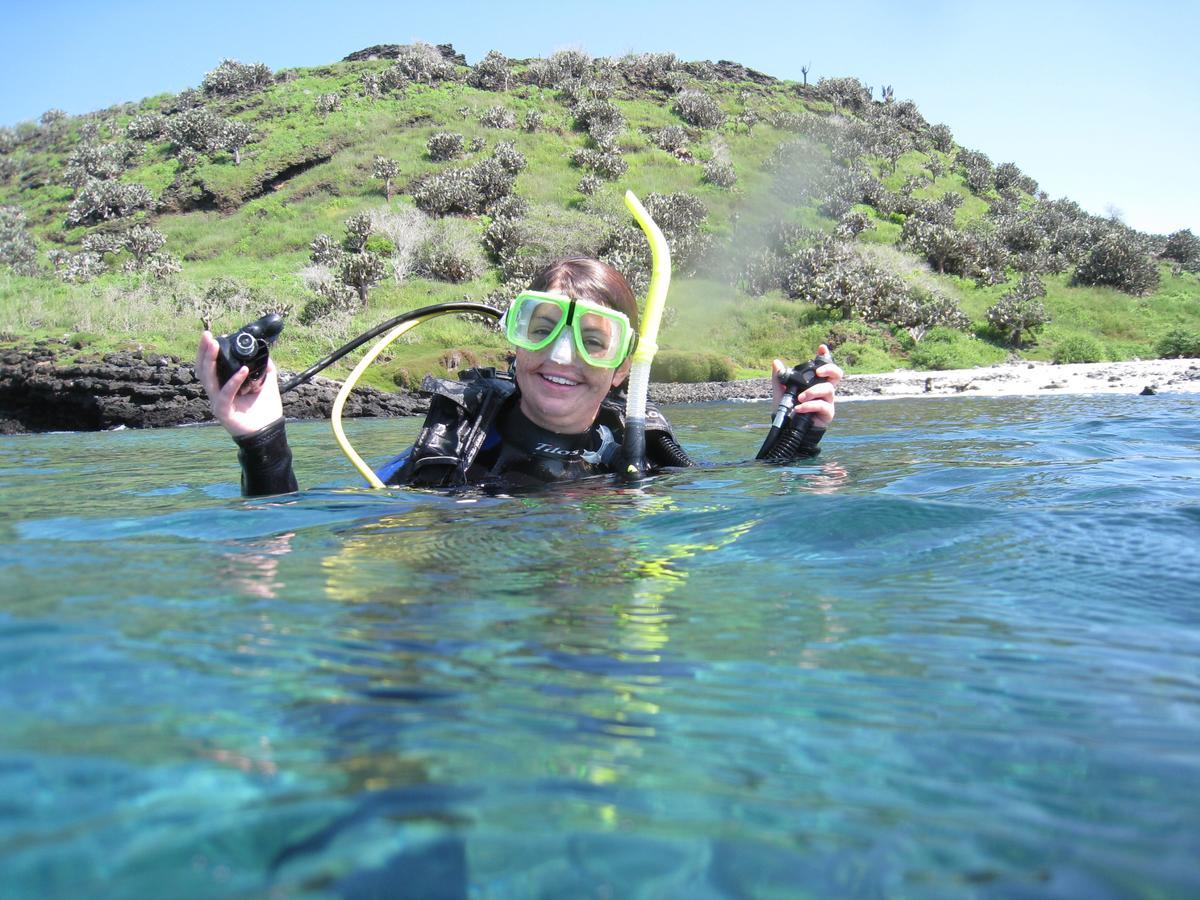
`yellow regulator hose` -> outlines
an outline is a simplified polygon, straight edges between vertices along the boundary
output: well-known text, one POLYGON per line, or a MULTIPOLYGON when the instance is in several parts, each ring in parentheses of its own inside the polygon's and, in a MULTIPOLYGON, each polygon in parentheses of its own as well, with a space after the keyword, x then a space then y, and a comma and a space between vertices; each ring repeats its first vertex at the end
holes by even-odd
POLYGON ((638 199, 630 190, 625 193, 625 203, 648 240, 652 257, 652 273, 643 312, 638 345, 633 355, 628 384, 624 452, 626 464, 625 476, 627 480, 636 480, 644 476, 646 471, 645 448, 645 417, 651 365, 658 348, 657 336, 671 277, 671 260, 669 247, 660 229, 638 199))
POLYGON ((500 311, 476 304, 450 303, 419 310, 405 316, 403 321, 386 333, 357 364, 343 384, 334 402, 331 413, 331 425, 336 441, 342 451, 371 487, 379 489, 386 487, 372 469, 353 448, 346 437, 342 424, 342 413, 346 401, 362 374, 387 346, 411 329, 435 317, 466 312, 483 313, 499 318, 500 311))

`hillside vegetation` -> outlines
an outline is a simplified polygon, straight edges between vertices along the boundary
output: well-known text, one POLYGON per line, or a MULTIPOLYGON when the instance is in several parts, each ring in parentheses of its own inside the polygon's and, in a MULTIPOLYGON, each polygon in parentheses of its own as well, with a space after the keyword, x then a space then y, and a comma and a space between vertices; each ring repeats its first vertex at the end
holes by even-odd
MULTIPOLYGON (((669 53, 593 59, 575 50, 536 60, 510 60, 495 52, 471 66, 450 47, 415 44, 373 47, 330 66, 280 71, 226 60, 198 88, 71 118, 56 110, 0 133, 0 339, 23 344, 42 337, 67 337, 83 355, 132 346, 190 357, 202 321, 226 332, 270 309, 289 313, 289 326, 275 352, 283 367, 297 369, 388 316, 434 302, 467 298, 504 305, 547 261, 572 252, 599 256, 619 266, 640 293, 648 275, 649 253, 620 200, 627 187, 642 197, 668 236, 676 266, 655 377, 664 380, 718 380, 765 372, 774 355, 798 361, 824 340, 850 371, 971 366, 1020 357, 1070 362, 1200 353, 1200 241, 1189 231, 1154 237, 1087 213, 1067 199, 1050 200, 1020 168, 957 145, 947 125, 927 123, 915 103, 844 77, 809 85, 777 80, 733 63, 682 62, 669 53)), ((442 319, 411 332, 372 373, 376 383, 414 384, 423 373, 504 360, 504 341, 477 322, 442 319)))

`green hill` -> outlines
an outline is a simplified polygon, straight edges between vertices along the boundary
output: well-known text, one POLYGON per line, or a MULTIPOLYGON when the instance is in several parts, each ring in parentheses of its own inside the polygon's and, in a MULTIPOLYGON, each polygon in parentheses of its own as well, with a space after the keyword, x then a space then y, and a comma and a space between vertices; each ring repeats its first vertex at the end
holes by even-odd
MULTIPOLYGON (((644 199, 668 235, 676 262, 657 378, 725 378, 765 372, 773 356, 801 359, 826 340, 851 371, 952 367, 1001 361, 1012 355, 1069 362, 1200 353, 1200 242, 1188 231, 1152 237, 1046 197, 1019 168, 956 145, 949 127, 927 123, 916 105, 842 77, 810 85, 781 81, 732 63, 683 62, 666 53, 597 60, 570 50, 543 60, 509 60, 494 52, 471 67, 450 48, 416 45, 373 47, 332 65, 275 72, 226 60, 198 88, 71 118, 55 112, 0 133, 0 336, 11 343, 68 335, 84 354, 133 345, 190 357, 202 319, 225 332, 268 309, 291 310, 289 328, 275 353, 285 367, 300 368, 349 337, 398 312, 450 298, 507 302, 543 262, 570 252, 600 255, 644 285, 647 253, 619 199, 627 187, 644 199)), ((441 319, 416 331, 372 375, 376 383, 409 383, 425 372, 503 358, 504 341, 473 323, 441 319)))

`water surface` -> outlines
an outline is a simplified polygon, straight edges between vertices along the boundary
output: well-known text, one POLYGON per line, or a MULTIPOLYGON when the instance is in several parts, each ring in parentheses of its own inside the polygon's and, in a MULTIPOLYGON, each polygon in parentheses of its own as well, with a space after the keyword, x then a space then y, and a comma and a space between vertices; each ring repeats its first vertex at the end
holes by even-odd
MULTIPOLYGON (((670 409, 684 445, 714 466, 659 477, 636 489, 599 481, 505 498, 362 490, 321 422, 289 425, 303 492, 284 498, 241 500, 232 443, 216 428, 0 438, 0 874, 6 897, 289 896, 661 897, 942 896, 1158 897, 1200 894, 1200 399, 1153 397, 927 399, 845 404, 819 461, 787 468, 741 465, 764 435, 765 405, 725 404, 670 409)), ((408 444, 416 421, 350 422, 351 440, 375 462, 408 444)))

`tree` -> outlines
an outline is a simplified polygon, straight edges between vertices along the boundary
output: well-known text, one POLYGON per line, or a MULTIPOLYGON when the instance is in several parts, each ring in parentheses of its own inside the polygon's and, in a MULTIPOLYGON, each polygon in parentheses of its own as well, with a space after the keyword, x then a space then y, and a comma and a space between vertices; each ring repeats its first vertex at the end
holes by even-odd
POLYGON ((400 165, 398 161, 390 159, 378 155, 374 158, 373 167, 373 177, 384 180, 385 198, 389 203, 393 192, 393 181, 400 173, 400 165))
POLYGON ((240 120, 221 120, 213 139, 213 147, 232 153, 235 165, 240 165, 242 148, 252 140, 253 132, 249 124, 240 120))
POLYGON ((1011 346, 1020 347, 1023 335, 1027 333, 1032 338, 1050 319, 1040 299, 1046 292, 1041 280, 1035 275, 1030 274, 1023 277, 1016 287, 1002 296, 999 301, 987 310, 986 315, 989 324, 1005 338, 1011 346))
POLYGON ((138 270, 143 270, 147 268, 151 259, 166 244, 166 237, 163 233, 144 225, 137 225, 125 232, 123 244, 126 250, 131 254, 134 267, 138 270))
POLYGON ((386 268, 382 259, 376 254, 365 250, 357 253, 346 253, 341 260, 338 275, 342 283, 356 290, 360 302, 364 307, 367 303, 369 289, 383 279, 386 274, 386 268))

